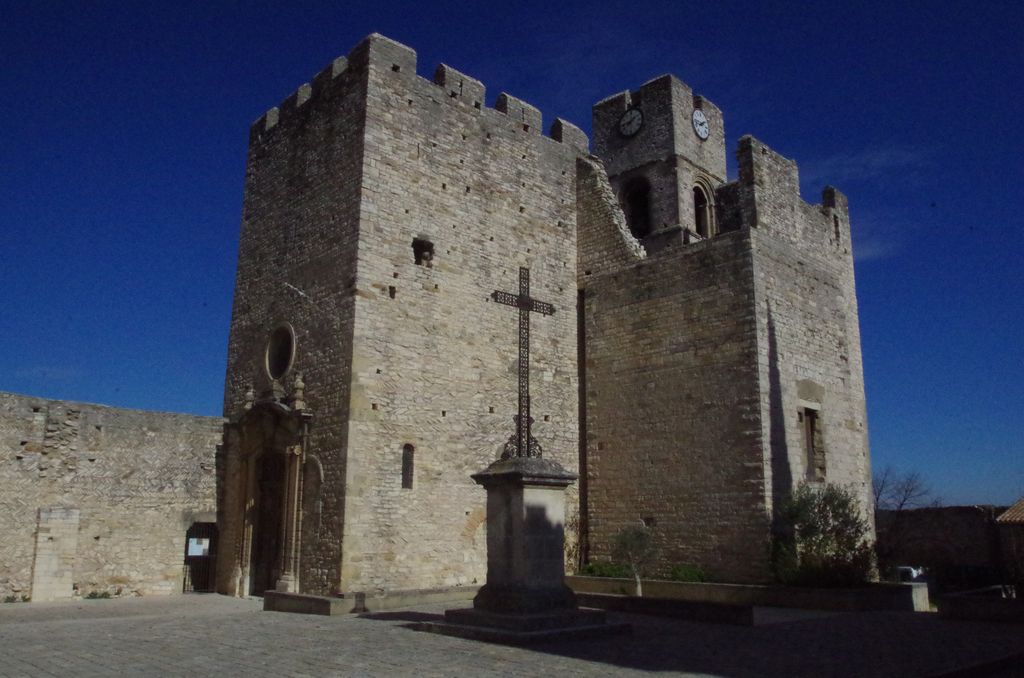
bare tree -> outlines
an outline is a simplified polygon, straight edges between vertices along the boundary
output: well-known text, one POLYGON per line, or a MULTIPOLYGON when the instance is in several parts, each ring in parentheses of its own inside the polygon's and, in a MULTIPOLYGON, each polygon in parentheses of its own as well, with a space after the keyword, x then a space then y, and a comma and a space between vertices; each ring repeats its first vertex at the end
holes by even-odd
POLYGON ((941 504, 941 500, 934 496, 931 489, 917 471, 902 473, 897 472, 891 465, 888 465, 873 475, 873 487, 876 510, 900 511, 917 508, 937 506, 941 504))
POLYGON ((941 500, 934 496, 931 489, 918 472, 900 472, 888 465, 873 475, 873 487, 876 516, 876 552, 879 566, 883 573, 893 577, 893 567, 900 564, 899 559, 906 556, 905 551, 912 536, 909 532, 906 512, 914 509, 941 506, 941 500), (886 512, 882 516, 877 512, 886 512))

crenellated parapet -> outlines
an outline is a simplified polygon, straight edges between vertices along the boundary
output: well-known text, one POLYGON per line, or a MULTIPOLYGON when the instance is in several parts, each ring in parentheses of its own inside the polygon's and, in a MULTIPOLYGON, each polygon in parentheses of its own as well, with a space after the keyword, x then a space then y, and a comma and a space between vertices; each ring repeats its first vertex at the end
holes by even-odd
MULTIPOLYGON (((442 92, 442 99, 453 105, 467 106, 477 110, 482 115, 495 111, 507 117, 509 123, 528 133, 543 135, 543 116, 540 110, 523 100, 502 91, 498 96, 492 109, 486 106, 486 87, 482 82, 444 63, 437 65, 430 80, 417 75, 417 55, 415 50, 379 34, 374 33, 366 37, 345 56, 338 57, 325 67, 309 82, 302 85, 279 105, 270 109, 252 124, 250 131, 250 145, 256 145, 269 138, 277 130, 311 109, 311 104, 326 96, 343 82, 351 84, 371 71, 377 76, 387 77, 389 73, 399 77, 414 77, 421 83, 433 84, 442 92)), ((549 138, 560 143, 564 143, 585 154, 589 151, 589 141, 581 129, 557 117, 549 130, 549 138)))
POLYGON ((737 151, 738 179, 719 188, 716 194, 723 230, 733 230, 743 227, 759 228, 795 243, 808 243, 826 246, 847 256, 850 251, 849 210, 846 196, 834 187, 828 186, 822 190, 822 202, 818 204, 807 203, 800 197, 799 170, 795 160, 784 157, 750 135, 746 135, 739 140, 737 151))

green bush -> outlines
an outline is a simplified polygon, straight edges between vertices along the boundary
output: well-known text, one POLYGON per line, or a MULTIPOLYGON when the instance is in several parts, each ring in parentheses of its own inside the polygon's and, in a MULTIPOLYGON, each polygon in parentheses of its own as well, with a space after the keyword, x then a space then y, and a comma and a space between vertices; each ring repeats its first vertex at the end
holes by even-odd
POLYGON ((94 591, 89 592, 85 597, 87 599, 109 599, 112 597, 110 591, 94 591))
POLYGON ((582 569, 581 574, 587 576, 617 578, 628 578, 632 576, 629 566, 603 561, 586 563, 582 569))
POLYGON ((668 577, 671 581, 684 582, 703 582, 707 581, 706 573, 697 565, 683 564, 673 566, 670 570, 668 577))
POLYGON ((614 561, 627 564, 635 583, 635 593, 636 597, 642 597, 642 578, 657 558, 658 550, 650 531, 645 526, 631 526, 623 529, 615 537, 612 550, 612 556, 614 561))
POLYGON ((866 582, 872 577, 874 570, 873 547, 867 540, 868 524, 860 512, 857 498, 851 490, 831 484, 818 488, 805 485, 800 486, 779 507, 776 527, 772 541, 772 564, 776 578, 786 585, 825 587, 855 586, 866 582))
POLYGON ((17 596, 13 595, 4 596, 3 603, 14 603, 18 602, 18 600, 17 596))

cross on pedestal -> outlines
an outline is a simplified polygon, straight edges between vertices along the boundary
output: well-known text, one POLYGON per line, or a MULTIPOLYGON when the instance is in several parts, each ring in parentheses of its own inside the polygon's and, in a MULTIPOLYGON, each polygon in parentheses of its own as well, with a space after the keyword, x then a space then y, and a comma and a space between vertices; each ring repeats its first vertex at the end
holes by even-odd
POLYGON ((516 431, 506 444, 502 458, 517 457, 541 457, 542 451, 539 444, 532 437, 531 431, 532 419, 530 415, 529 370, 530 313, 535 312, 545 315, 552 315, 556 309, 550 304, 530 297, 530 273, 528 268, 519 267, 519 295, 497 290, 490 296, 499 303, 519 308, 519 350, 518 373, 518 413, 515 417, 516 431))

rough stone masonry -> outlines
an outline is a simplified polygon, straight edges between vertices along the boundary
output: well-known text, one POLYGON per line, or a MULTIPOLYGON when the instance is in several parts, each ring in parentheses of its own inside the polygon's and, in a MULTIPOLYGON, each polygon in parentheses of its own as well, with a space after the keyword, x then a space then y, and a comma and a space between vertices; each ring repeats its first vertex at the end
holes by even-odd
POLYGON ((570 534, 583 558, 607 558, 614 533, 639 521, 650 527, 662 548, 661 570, 683 563, 700 565, 714 580, 763 582, 768 576, 767 547, 773 504, 800 482, 852 485, 867 507, 869 466, 860 347, 846 199, 828 187, 819 206, 799 199, 796 165, 748 136, 739 142, 739 180, 726 182, 723 114, 673 76, 663 76, 594 106, 594 149, 580 129, 556 117, 546 137, 541 111, 504 92, 491 108, 482 83, 443 63, 426 79, 417 74, 416 52, 381 35, 371 35, 252 125, 225 398, 226 441, 218 582, 222 592, 240 595, 276 590, 326 594, 482 584, 485 552, 484 500, 469 475, 497 457, 513 429, 517 359, 514 321, 488 294, 515 286, 520 266, 530 269, 534 293, 563 311, 534 325, 530 376, 535 435, 549 457, 581 475, 581 494, 570 497, 570 534))
POLYGON ((518 337, 516 315, 490 297, 493 290, 516 290, 520 268, 530 269, 532 294, 559 310, 532 325, 530 375, 534 435, 548 457, 581 477, 567 501, 566 535, 572 562, 607 559, 614 535, 627 525, 645 524, 661 546, 660 573, 680 564, 699 565, 714 581, 757 582, 769 578, 767 549, 774 506, 800 482, 852 486, 868 514, 870 468, 847 198, 830 186, 816 205, 800 199, 797 165, 747 135, 738 143, 738 179, 727 182, 724 115, 713 103, 670 74, 606 98, 593 107, 593 144, 579 128, 557 117, 547 128, 540 110, 505 92, 489 100, 483 83, 443 63, 421 78, 414 50, 374 33, 252 124, 225 384, 223 450, 215 452, 220 421, 52 402, 41 416, 30 399, 8 396, 4 423, 3 530, 14 545, 0 565, 4 591, 66 591, 71 584, 110 588, 116 575, 141 592, 180 590, 181 544, 190 512, 218 508, 217 589, 238 596, 277 590, 325 595, 482 585, 486 566, 485 497, 469 476, 495 460, 515 429, 518 337), (91 421, 93 410, 119 425, 91 421))

